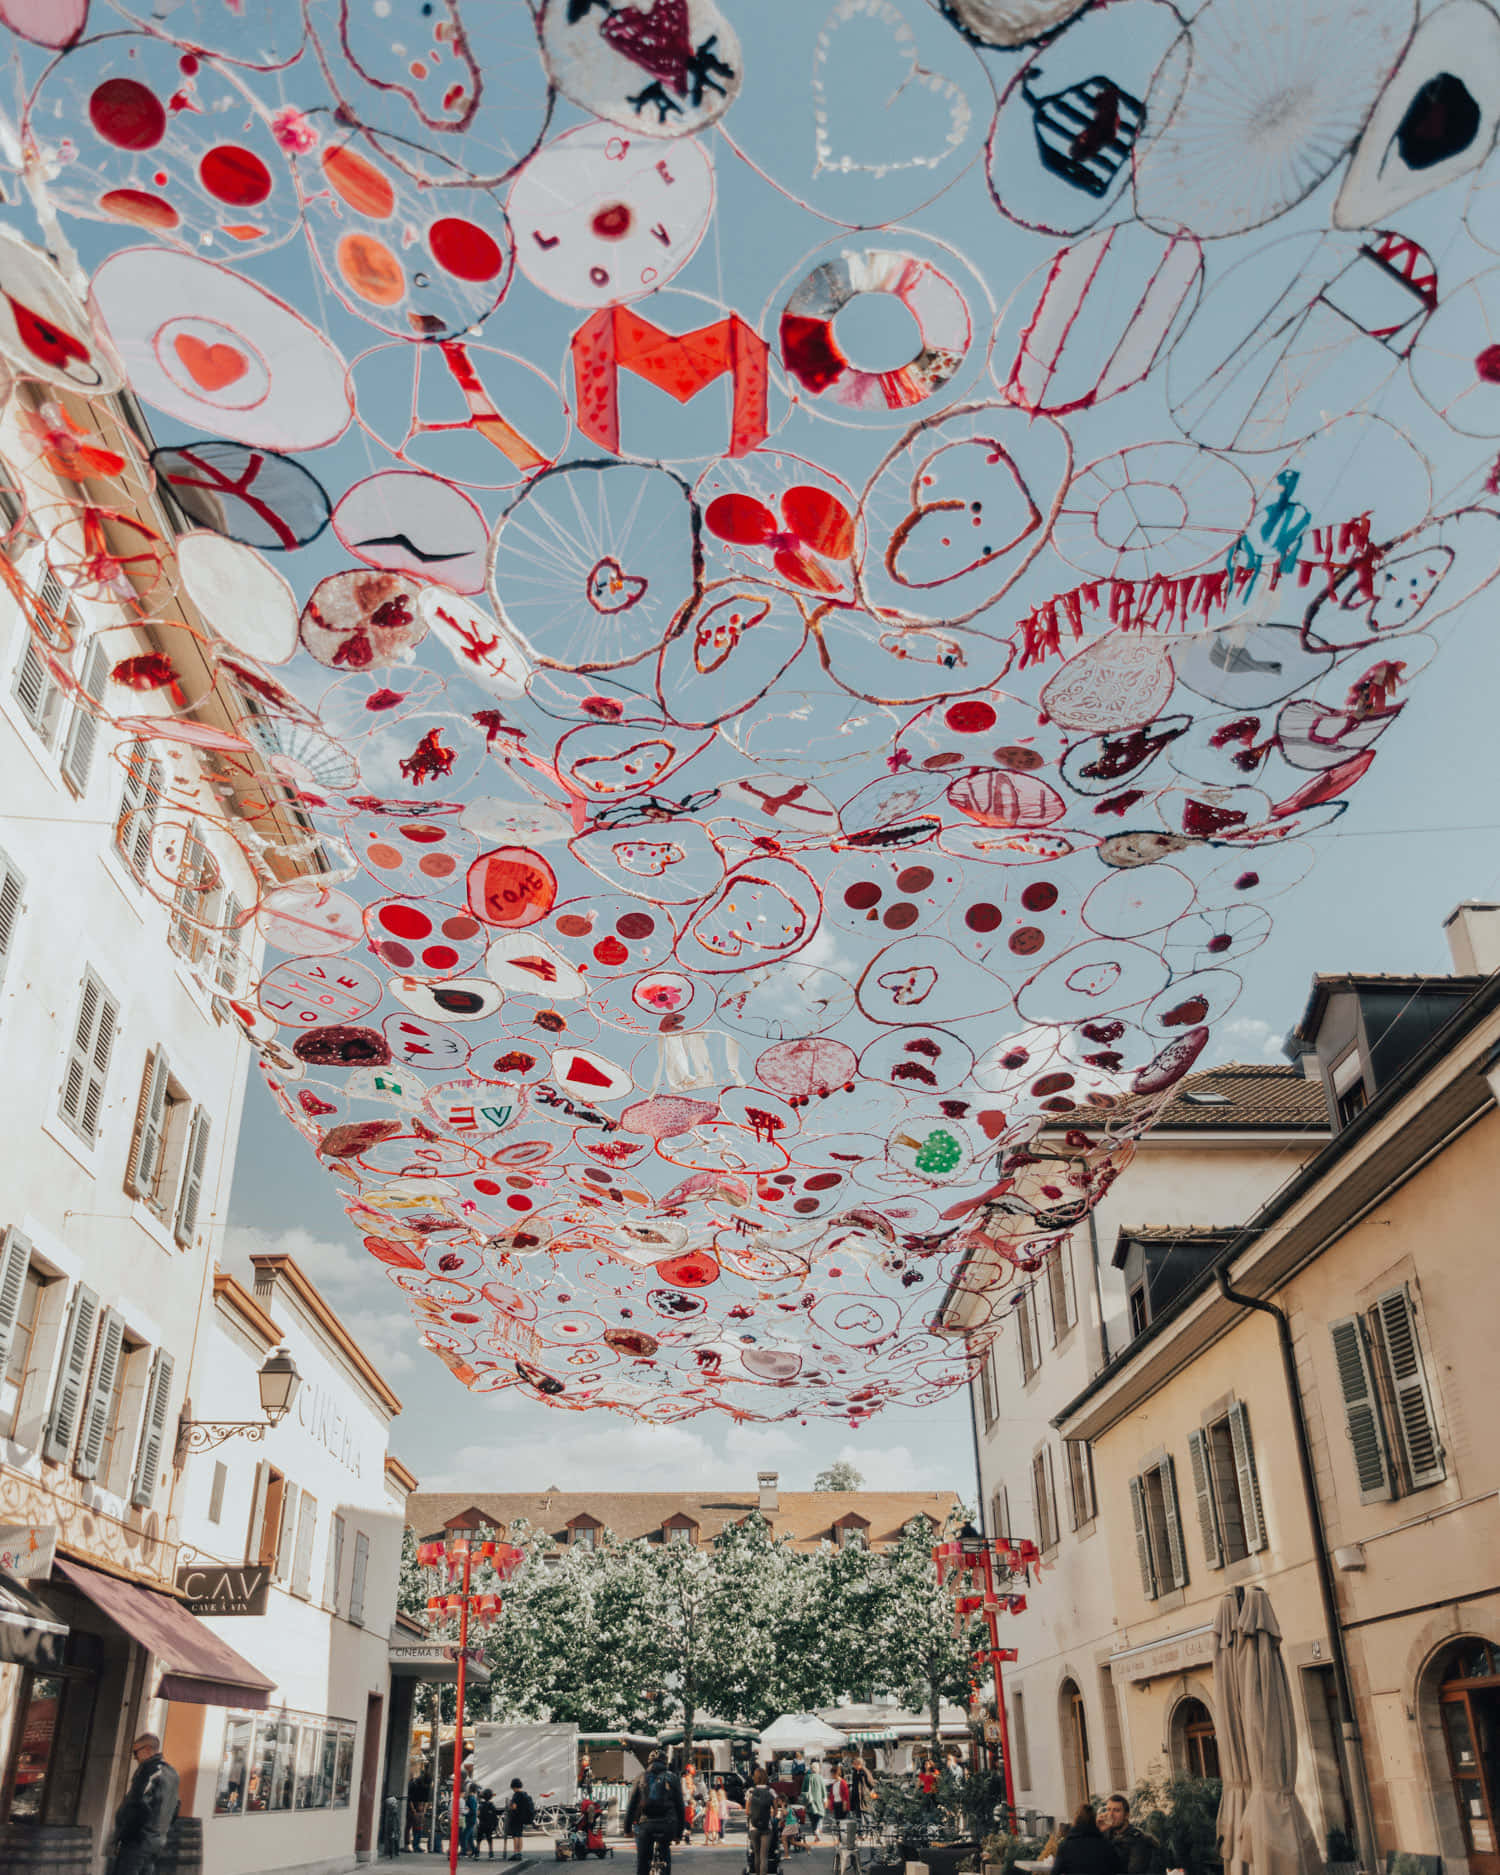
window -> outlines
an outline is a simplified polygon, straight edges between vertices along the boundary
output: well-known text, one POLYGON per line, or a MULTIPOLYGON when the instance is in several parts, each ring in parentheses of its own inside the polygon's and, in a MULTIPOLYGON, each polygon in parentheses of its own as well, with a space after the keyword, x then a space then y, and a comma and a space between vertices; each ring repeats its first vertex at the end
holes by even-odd
POLYGON ((165 1051, 159 1047, 147 1055, 125 1183, 126 1190, 149 1207, 164 1222, 171 1220, 175 1239, 183 1248, 190 1245, 196 1232, 210 1132, 210 1118, 202 1107, 194 1107, 183 1087, 173 1078, 165 1051))
POLYGON ((23 877, 4 854, 0 852, 0 985, 3 985, 9 959, 15 947, 25 882, 23 877))
POLYGON ((1011 1691, 1011 1712, 1010 1739, 1014 1757, 1017 1788, 1025 1790, 1031 1789, 1029 1755, 1023 1689, 1017 1684, 1011 1691))
POLYGON ((1058 1544, 1060 1534, 1058 1523, 1052 1458, 1049 1446, 1035 1452, 1032 1462, 1032 1486, 1038 1550, 1045 1552, 1058 1544))
POLYGON ((991 1535, 1008 1539, 1014 1534, 1011 1530, 1007 1488, 1002 1485, 991 1494, 991 1535))
POLYGON ((666 1543, 692 1547, 696 1541, 695 1534, 697 1527, 693 1520, 682 1515, 667 1520, 663 1527, 666 1543))
POLYGON ((1190 1461, 1205 1558, 1210 1568, 1219 1568, 1269 1546, 1248 1414, 1242 1402, 1233 1403, 1228 1413, 1189 1434, 1190 1461))
POLYGON ((201 824, 195 821, 185 833, 167 938, 172 947, 193 964, 201 963, 215 949, 222 876, 216 861, 203 842, 201 824))
POLYGON ((1093 1520, 1097 1509, 1093 1478, 1091 1448, 1087 1441, 1067 1440, 1064 1445, 1069 1491, 1071 1526, 1075 1531, 1093 1520))
POLYGON ((30 1262, 31 1242, 20 1232, 9 1228, 0 1242, 0 1437, 15 1437, 19 1421, 24 1390, 47 1278, 30 1262))
POLYGON ((21 654, 12 679, 12 695, 28 725, 49 751, 55 747, 63 708, 63 695, 53 677, 35 637, 28 628, 21 654))
POLYGON ((1336 1107, 1337 1117, 1341 1128, 1348 1125, 1367 1104, 1368 1096, 1363 1080, 1358 1080, 1337 1096, 1336 1107))
POLYGON ((362 1531, 356 1531, 350 1594, 349 1620, 353 1623, 362 1625, 370 1546, 368 1535, 362 1531))
POLYGON ((335 1512, 330 1520, 327 1572, 324 1600, 326 1605, 337 1614, 339 1605, 345 1532, 345 1519, 335 1512))
POLYGON ((145 1390, 142 1435, 131 1482, 130 1503, 135 1508, 148 1508, 156 1491, 164 1448, 174 1366, 174 1358, 164 1350, 158 1349, 153 1359, 145 1390))
POLYGON ((311 1494, 304 1491, 301 1495, 298 1511, 295 1551, 291 1580, 292 1593, 306 1600, 310 1593, 313 1543, 316 1525, 317 1501, 311 1494))
POLYGON ((201 1203, 211 1125, 208 1114, 201 1105, 194 1108, 183 1157, 182 1176, 178 1184, 178 1195, 173 1227, 175 1239, 181 1248, 189 1248, 195 1239, 201 1203))
POLYGON ((1018 1349, 1023 1383, 1028 1382, 1038 1370, 1040 1363, 1040 1340, 1038 1330, 1036 1294, 1034 1281, 1028 1279, 1020 1291, 1014 1311, 1017 1328, 1018 1349))
POLYGON ((94 1351, 92 1373, 81 1419, 81 1428, 73 1461, 74 1474, 87 1481, 107 1474, 106 1445, 113 1446, 126 1350, 123 1318, 114 1310, 106 1308, 100 1316, 94 1351))
POLYGON ((591 1549, 596 1547, 597 1527, 591 1523, 572 1526, 569 1540, 573 1545, 591 1549))
POLYGON ((998 1415, 994 1374, 992 1362, 992 1348, 986 1347, 983 1353, 979 1370, 981 1405, 984 1425, 987 1430, 992 1427, 998 1415))
POLYGON ((276 1537, 275 1557, 273 1567, 273 1580, 284 1585, 291 1582, 295 1563, 298 1500, 300 1495, 298 1486, 283 1478, 281 1485, 279 1526, 276 1537))
POLYGON ((221 937, 219 943, 215 980, 217 987, 234 996, 242 995, 246 989, 247 964, 239 922, 245 910, 236 894, 230 893, 225 897, 220 918, 221 937))
POLYGON ((220 1524, 228 1473, 226 1465, 221 1461, 215 1461, 206 1520, 214 1524, 220 1524))
POLYGON ((835 1528, 836 1542, 839 1547, 860 1548, 867 1548, 868 1536, 868 1525, 864 1520, 840 1522, 835 1528))
POLYGON ((1381 1501, 1440 1482, 1447 1476, 1433 1398, 1426 1371, 1414 1301, 1407 1285, 1383 1293, 1366 1314, 1347 1317, 1330 1324, 1336 1366, 1362 1502, 1381 1501))
POLYGON ((1132 1339, 1143 1333, 1149 1323, 1149 1315, 1145 1285, 1141 1283, 1131 1290, 1128 1299, 1129 1325, 1132 1339))
POLYGON ((143 882, 150 864, 152 840, 165 782, 163 765, 151 757, 145 745, 136 742, 128 761, 115 840, 116 848, 127 867, 138 882, 143 882))
POLYGON ((1179 1701, 1171 1721, 1174 1769, 1191 1777, 1219 1779, 1221 1774, 1215 1728, 1207 1708, 1196 1697, 1179 1701))
POLYGON ((1174 1462, 1168 1454, 1129 1481, 1143 1591, 1149 1600, 1186 1585, 1188 1579, 1182 1535, 1174 1462))
POLYGON ((85 973, 59 1101, 60 1117, 91 1146, 98 1137, 119 1006, 90 968, 85 973))
POLYGON ((1057 1345, 1076 1322, 1076 1309, 1071 1238, 1066 1238, 1047 1258, 1045 1266, 1051 1319, 1053 1346, 1057 1345))
MULTIPOLYGON (((82 797, 87 791, 97 745, 100 719, 88 702, 75 701, 60 763, 63 776, 74 793, 82 797)), ((84 657, 80 682, 82 693, 94 704, 101 703, 105 693, 109 659, 105 646, 96 638, 90 642, 84 657)))

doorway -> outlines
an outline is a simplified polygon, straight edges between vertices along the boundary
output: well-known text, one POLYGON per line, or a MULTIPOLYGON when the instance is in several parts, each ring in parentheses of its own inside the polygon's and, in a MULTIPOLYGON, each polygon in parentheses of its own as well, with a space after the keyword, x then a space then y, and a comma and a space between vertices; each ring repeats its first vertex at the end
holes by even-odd
POLYGON ((1443 1669, 1439 1692, 1439 1706, 1453 1796, 1458 1811, 1471 1875, 1500 1875, 1500 1725, 1500 1649, 1478 1640, 1461 1643, 1443 1669))
POLYGON ((1190 1697, 1180 1701, 1172 1716, 1173 1761, 1187 1776, 1218 1779, 1221 1775, 1215 1728, 1211 1715, 1201 1699, 1190 1697))
POLYGON ((367 1696, 367 1706, 361 1776, 358 1803, 355 1842, 356 1855, 368 1855, 372 1846, 374 1813, 379 1784, 379 1747, 384 1700, 381 1695, 372 1694, 367 1696))
POLYGON ((1070 1816, 1093 1794, 1089 1736, 1086 1711, 1081 1690, 1075 1681, 1070 1678, 1063 1681, 1059 1690, 1060 1717, 1063 1752, 1063 1766, 1067 1811, 1070 1816))

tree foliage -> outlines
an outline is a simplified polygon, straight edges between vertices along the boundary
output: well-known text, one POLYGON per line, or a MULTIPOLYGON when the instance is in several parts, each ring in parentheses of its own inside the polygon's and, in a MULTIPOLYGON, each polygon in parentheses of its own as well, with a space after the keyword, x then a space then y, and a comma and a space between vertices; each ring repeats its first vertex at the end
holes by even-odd
POLYGON ((834 1461, 814 1479, 814 1490, 833 1492, 859 1490, 863 1484, 863 1476, 851 1460, 841 1458, 834 1461))

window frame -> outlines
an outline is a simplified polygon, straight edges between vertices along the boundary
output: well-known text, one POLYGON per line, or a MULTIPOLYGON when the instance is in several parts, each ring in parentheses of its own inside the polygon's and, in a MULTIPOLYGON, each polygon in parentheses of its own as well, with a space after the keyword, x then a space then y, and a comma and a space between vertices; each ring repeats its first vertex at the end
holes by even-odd
POLYGON ((1046 1269, 1053 1348, 1058 1347, 1077 1324, 1076 1287, 1071 1255, 1073 1241, 1068 1236, 1046 1259, 1046 1269))
POLYGON ((1038 1551, 1044 1554, 1058 1545, 1061 1539, 1060 1521, 1057 1508, 1054 1470, 1051 1445, 1047 1443, 1037 1448, 1032 1456, 1032 1493, 1038 1551))
POLYGON ((1183 1536, 1180 1503, 1172 1455, 1164 1452, 1143 1466, 1129 1483, 1143 1594, 1152 1602, 1186 1587, 1190 1579, 1183 1536))

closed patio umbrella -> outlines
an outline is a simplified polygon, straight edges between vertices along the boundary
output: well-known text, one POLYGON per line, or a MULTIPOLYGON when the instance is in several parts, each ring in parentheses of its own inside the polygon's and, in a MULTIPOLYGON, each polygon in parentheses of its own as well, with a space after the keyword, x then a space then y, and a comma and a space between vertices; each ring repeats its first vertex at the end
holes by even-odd
POLYGON ((1290 1685, 1281 1649, 1281 1634, 1272 1605, 1262 1588, 1248 1588, 1238 1619, 1235 1650, 1248 1789, 1238 1833, 1236 1860, 1250 1864, 1251 1875, 1316 1875, 1323 1863, 1295 1789, 1297 1749, 1290 1685))
POLYGON ((1222 1788, 1215 1835, 1226 1875, 1243 1875, 1243 1865, 1237 1858, 1236 1847, 1247 1796, 1246 1756, 1236 1656, 1237 1623, 1240 1610, 1237 1595, 1231 1589, 1220 1601, 1214 1617, 1212 1667, 1216 1709, 1215 1724, 1222 1788))

